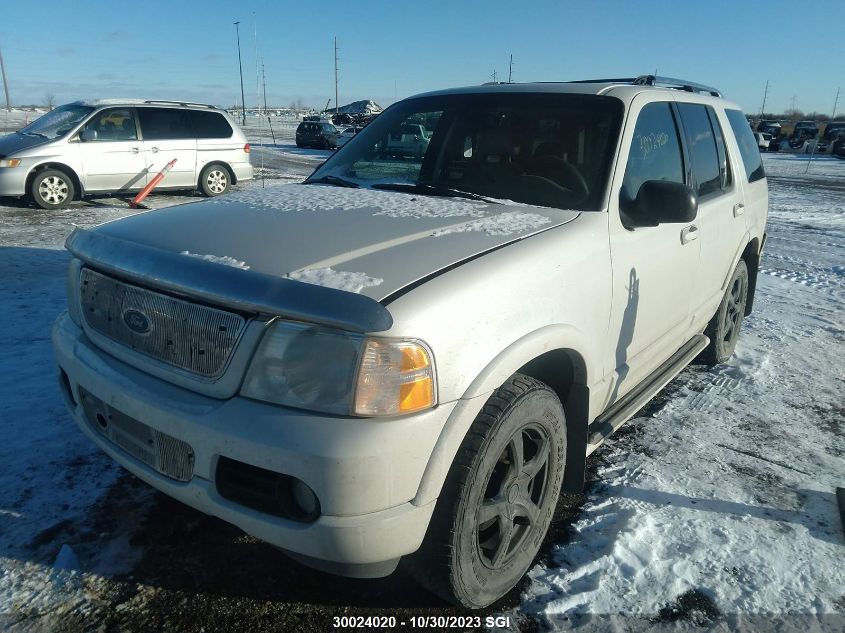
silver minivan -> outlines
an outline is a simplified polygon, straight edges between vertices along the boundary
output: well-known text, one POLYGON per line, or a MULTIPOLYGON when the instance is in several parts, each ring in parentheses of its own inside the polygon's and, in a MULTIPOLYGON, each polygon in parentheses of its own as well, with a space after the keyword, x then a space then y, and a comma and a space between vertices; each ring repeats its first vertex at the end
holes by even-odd
POLYGON ((209 105, 170 101, 102 100, 93 102, 76 102, 58 107, 17 132, 0 138, 0 196, 31 197, 38 206, 47 209, 60 208, 88 194, 137 191, 145 187, 165 165, 176 159, 157 189, 197 189, 208 197, 226 193, 232 184, 253 178, 253 169, 249 159, 250 147, 243 133, 227 113, 209 105))

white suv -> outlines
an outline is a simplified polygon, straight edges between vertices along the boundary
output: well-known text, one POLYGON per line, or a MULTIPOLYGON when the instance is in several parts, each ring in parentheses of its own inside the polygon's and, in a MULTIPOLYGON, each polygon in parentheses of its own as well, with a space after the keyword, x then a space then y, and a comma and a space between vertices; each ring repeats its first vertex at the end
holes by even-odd
POLYGON ((582 490, 586 457, 698 355, 713 364, 731 357, 744 315, 751 311, 767 216, 767 184, 756 142, 741 110, 709 87, 648 76, 630 80, 472 87, 420 95, 394 104, 315 171, 305 184, 280 186, 133 216, 89 230, 77 229, 70 237, 69 311, 57 318, 53 339, 64 398, 82 431, 124 467, 168 495, 239 526, 313 566, 350 577, 389 575, 403 556, 428 588, 471 609, 488 605, 511 589, 530 566, 550 523, 560 490, 582 490), (412 125, 429 139, 423 155, 396 155, 393 138, 412 125))
POLYGON ((103 100, 94 102, 78 102, 58 107, 17 132, 0 138, 0 196, 28 196, 43 209, 63 208, 74 199, 95 193, 120 193, 140 190, 148 184, 165 165, 177 159, 156 190, 197 189, 209 197, 227 192, 231 184, 254 177, 249 158, 250 148, 243 133, 227 113, 209 105, 164 101, 103 100))

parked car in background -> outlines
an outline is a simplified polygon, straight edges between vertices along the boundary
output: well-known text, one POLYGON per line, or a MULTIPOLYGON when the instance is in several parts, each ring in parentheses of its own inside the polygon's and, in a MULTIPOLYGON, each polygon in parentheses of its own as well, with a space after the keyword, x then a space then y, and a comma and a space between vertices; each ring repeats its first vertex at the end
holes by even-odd
POLYGON ((806 140, 814 139, 818 136, 819 130, 817 124, 813 121, 802 121, 795 124, 791 138, 796 139, 804 138, 806 140))
POLYGON ((90 194, 131 192, 142 189, 171 159, 177 161, 158 186, 156 190, 197 189, 208 197, 226 193, 232 184, 253 178, 253 168, 249 160, 250 147, 243 133, 228 113, 209 105, 182 102, 146 100, 105 100, 90 102, 76 102, 58 107, 17 132, 0 138, 0 196, 28 196, 39 206, 46 209, 62 208, 74 200, 90 194))
POLYGON ((766 120, 759 123, 756 131, 762 133, 766 133, 770 134, 773 138, 777 138, 780 136, 782 127, 777 121, 766 120))
POLYGON ((319 121, 304 121, 297 127, 295 135, 295 142, 297 147, 312 147, 322 149, 333 149, 338 147, 338 136, 339 132, 335 126, 325 121, 317 120, 319 121))
POLYGON ((758 132, 754 132, 754 136, 757 142, 758 148, 762 151, 768 151, 772 138, 772 134, 758 132))
POLYGON ((338 147, 342 147, 344 145, 359 132, 363 128, 359 126, 353 126, 344 129, 338 136, 337 145, 338 147))
POLYGON ((817 153, 826 153, 830 150, 832 151, 833 144, 840 138, 845 138, 845 121, 836 121, 827 123, 823 133, 820 138, 816 149, 817 153))
POLYGON ((427 149, 430 141, 430 137, 428 132, 423 125, 416 123, 402 123, 401 125, 389 131, 387 142, 384 146, 383 151, 393 155, 403 157, 407 156, 412 157, 421 157, 427 149))
POLYGON ((344 113, 340 113, 331 116, 331 122, 335 125, 351 125, 353 122, 353 118, 348 114, 344 113))

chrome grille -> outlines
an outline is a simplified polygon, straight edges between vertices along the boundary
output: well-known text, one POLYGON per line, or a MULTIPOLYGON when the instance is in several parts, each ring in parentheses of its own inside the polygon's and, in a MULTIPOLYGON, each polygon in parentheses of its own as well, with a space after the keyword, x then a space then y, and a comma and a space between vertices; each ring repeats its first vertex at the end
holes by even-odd
POLYGON ((184 301, 170 296, 130 285, 86 268, 80 274, 81 307, 87 324, 95 331, 125 346, 168 364, 205 377, 215 377, 221 374, 245 327, 245 321, 241 316, 217 309, 184 301))
POLYGON ((192 479, 194 468, 194 454, 191 446, 187 443, 150 427, 145 424, 118 411, 80 387, 79 390, 86 419, 90 427, 125 452, 164 475, 173 479, 184 482, 192 479))

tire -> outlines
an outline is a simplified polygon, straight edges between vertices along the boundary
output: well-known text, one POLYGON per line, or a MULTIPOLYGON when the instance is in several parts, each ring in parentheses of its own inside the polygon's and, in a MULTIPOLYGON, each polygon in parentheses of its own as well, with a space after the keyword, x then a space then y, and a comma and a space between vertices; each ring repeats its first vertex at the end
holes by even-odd
POLYGON ((213 164, 205 166, 201 173, 199 181, 199 188, 202 194, 208 197, 212 197, 224 194, 229 191, 231 184, 231 177, 229 172, 223 165, 217 164, 213 164))
POLYGON ((445 600, 473 609, 485 607, 503 596, 515 586, 527 571, 539 550, 552 519, 562 482, 566 456, 566 425, 563 408, 556 394, 542 382, 521 374, 515 374, 493 393, 473 423, 462 444, 451 467, 420 550, 408 559, 407 566, 418 582, 445 600))
POLYGON ((34 202, 43 209, 59 209, 65 207, 74 199, 75 191, 73 181, 65 172, 55 169, 46 169, 36 174, 30 186, 30 194, 34 202))
POLYGON ((740 260, 732 276, 718 309, 705 330, 705 334, 710 338, 710 343, 701 354, 702 360, 709 365, 714 365, 726 362, 733 354, 741 328, 748 296, 748 273, 746 264, 744 260, 740 260))

